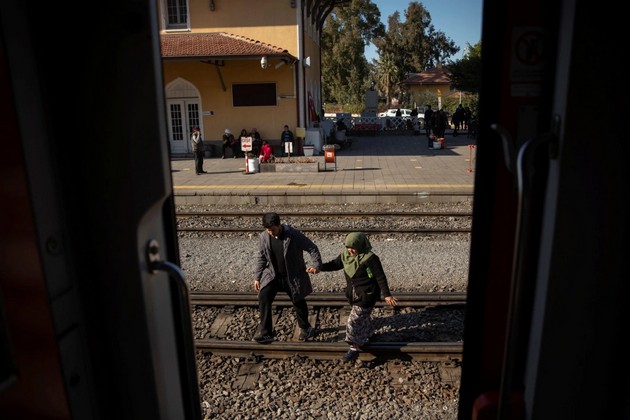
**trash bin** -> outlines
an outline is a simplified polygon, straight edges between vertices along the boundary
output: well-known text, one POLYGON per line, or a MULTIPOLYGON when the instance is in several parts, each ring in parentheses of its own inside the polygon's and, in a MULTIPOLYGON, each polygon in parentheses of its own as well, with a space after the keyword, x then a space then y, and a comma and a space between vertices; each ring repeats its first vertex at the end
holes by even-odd
POLYGON ((334 145, 324 145, 323 147, 325 160, 324 158, 324 168, 326 171, 327 167, 328 162, 329 163, 333 163, 334 165, 334 170, 336 170, 336 162, 335 149, 334 145))
POLYGON ((247 160, 247 173, 255 173, 259 171, 259 160, 258 158, 254 158, 248 157, 247 160))
POLYGON ((314 146, 312 145, 305 145, 303 146, 304 156, 313 156, 314 154, 314 146))

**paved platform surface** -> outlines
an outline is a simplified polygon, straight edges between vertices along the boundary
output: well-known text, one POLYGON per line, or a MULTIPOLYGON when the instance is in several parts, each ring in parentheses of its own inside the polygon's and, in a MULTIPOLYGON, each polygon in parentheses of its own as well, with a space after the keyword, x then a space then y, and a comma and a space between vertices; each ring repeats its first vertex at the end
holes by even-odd
POLYGON ((431 201, 445 201, 472 199, 476 150, 475 141, 464 134, 454 137, 450 133, 445 136, 445 149, 429 149, 426 135, 354 136, 351 148, 335 151, 336 169, 334 163, 324 163, 325 158, 322 154, 311 158, 319 162, 319 172, 265 172, 247 173, 245 158, 204 158, 204 170, 209 173, 196 175, 192 158, 172 159, 171 166, 176 204, 309 204, 344 203, 409 203, 431 201))

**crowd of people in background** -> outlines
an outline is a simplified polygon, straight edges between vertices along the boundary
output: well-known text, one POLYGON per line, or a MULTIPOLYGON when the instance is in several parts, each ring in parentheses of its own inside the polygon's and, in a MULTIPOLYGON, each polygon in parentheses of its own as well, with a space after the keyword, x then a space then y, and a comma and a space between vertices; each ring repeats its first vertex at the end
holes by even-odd
MULTIPOLYGON (((243 141, 247 138, 251 138, 251 150, 246 153, 258 157, 261 163, 270 162, 275 159, 272 146, 269 141, 263 140, 261 135, 256 128, 252 128, 249 132, 245 128, 241 129, 240 134, 235 138, 230 128, 225 128, 222 136, 221 155, 221 159, 225 159, 230 153, 233 158, 241 158, 245 157, 245 151, 243 151, 243 141)), ((199 127, 195 127, 191 136, 191 147, 195 158, 197 174, 206 173, 203 169, 203 158, 205 151, 204 145, 199 127)), ((283 129, 280 135, 281 156, 290 155, 297 151, 296 138, 293 132, 290 130, 288 125, 284 125, 283 129)))
MULTIPOLYGON (((411 118, 407 118, 404 128, 411 130, 417 135, 423 127, 428 140, 428 147, 432 148, 434 139, 444 137, 446 130, 452 126, 454 137, 458 136, 462 130, 467 130, 469 139, 476 137, 476 125, 474 116, 470 108, 459 103, 451 117, 442 109, 434 110, 431 105, 427 105, 424 114, 424 118, 418 114, 417 108, 411 110, 411 118)), ((229 128, 225 128, 223 136, 221 158, 226 159, 226 153, 229 149, 233 158, 244 157, 245 153, 242 149, 243 139, 252 137, 252 149, 248 153, 259 158, 261 163, 270 162, 275 159, 272 146, 269 141, 263 142, 262 136, 255 127, 248 132, 244 127, 240 132, 239 136, 235 137, 229 128), (265 142, 266 147, 262 148, 265 142)), ((290 130, 288 125, 284 125, 280 137, 280 145, 279 156, 290 156, 299 152, 294 133, 290 130)), ((349 136, 351 130, 344 121, 344 118, 337 118, 332 131, 325 139, 327 144, 338 144, 342 149, 346 142, 343 137, 349 136)), ((196 168, 198 174, 203 173, 203 145, 199 146, 196 139, 191 139, 193 151, 197 163, 196 168)), ((386 125, 383 129, 401 129, 399 125, 393 127, 389 117, 386 122, 390 125, 386 125)), ((198 129, 192 136, 200 136, 198 129)), ((396 115, 400 115, 400 109, 397 109, 396 115)))
POLYGON ((240 132, 239 136, 235 137, 229 128, 226 128, 222 137, 222 151, 221 158, 226 159, 226 151, 231 150, 232 158, 241 158, 245 156, 244 152, 242 149, 243 138, 252 137, 252 148, 251 153, 257 156, 261 154, 263 142, 261 135, 256 128, 252 128, 249 133, 244 127, 240 132))
POLYGON ((468 137, 475 137, 476 133, 476 127, 473 114, 470 107, 465 107, 460 103, 451 117, 450 122, 449 121, 447 113, 441 109, 434 111, 428 104, 424 114, 425 130, 428 140, 428 146, 433 148, 433 139, 438 138, 443 138, 448 127, 453 126, 453 136, 455 137, 459 135, 460 130, 468 130, 468 137))
POLYGON ((460 130, 470 130, 470 128, 472 117, 472 112, 469 107, 465 107, 461 104, 459 104, 452 116, 451 121, 454 128, 453 131, 453 136, 457 136, 460 130))

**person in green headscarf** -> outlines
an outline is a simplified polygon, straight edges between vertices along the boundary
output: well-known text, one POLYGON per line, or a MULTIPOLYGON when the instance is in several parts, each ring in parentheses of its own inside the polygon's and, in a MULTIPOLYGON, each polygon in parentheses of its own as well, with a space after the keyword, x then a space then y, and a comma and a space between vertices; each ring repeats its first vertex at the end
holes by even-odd
POLYGON ((392 306, 397 305, 397 299, 391 294, 385 274, 379 257, 373 253, 371 245, 366 235, 360 232, 354 232, 347 235, 344 243, 345 249, 334 259, 322 265, 321 271, 335 271, 343 269, 347 284, 346 291, 346 297, 352 308, 346 326, 346 340, 350 345, 350 350, 342 357, 344 361, 349 362, 358 358, 361 347, 368 342, 374 331, 371 316, 374 307, 383 294, 386 303, 392 306))

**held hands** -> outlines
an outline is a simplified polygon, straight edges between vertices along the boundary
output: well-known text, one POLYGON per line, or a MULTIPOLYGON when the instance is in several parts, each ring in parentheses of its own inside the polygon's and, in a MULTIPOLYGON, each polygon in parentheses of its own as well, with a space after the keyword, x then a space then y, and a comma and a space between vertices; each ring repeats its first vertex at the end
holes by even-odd
POLYGON ((396 306, 398 301, 397 298, 396 298, 392 296, 388 296, 390 297, 385 297, 385 302, 391 306, 396 306))
MULTIPOLYGON (((254 281, 253 285, 256 292, 259 292, 260 290, 261 283, 260 280, 254 280, 254 281)), ((306 270, 307 272, 312 274, 316 274, 320 272, 320 269, 319 269, 312 267, 308 267, 306 270)))

